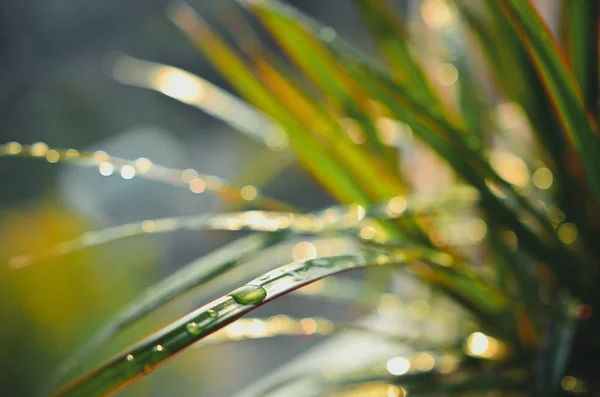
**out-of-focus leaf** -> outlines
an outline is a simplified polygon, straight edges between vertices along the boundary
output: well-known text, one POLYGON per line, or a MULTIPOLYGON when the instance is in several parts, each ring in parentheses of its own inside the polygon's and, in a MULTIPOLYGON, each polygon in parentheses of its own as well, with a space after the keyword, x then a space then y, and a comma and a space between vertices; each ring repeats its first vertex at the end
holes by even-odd
POLYGON ((600 8, 597 1, 575 1, 563 0, 561 10, 562 23, 561 30, 562 40, 569 63, 583 93, 587 107, 596 114, 598 103, 598 91, 599 87, 598 76, 598 44, 600 8))
POLYGON ((568 297, 563 296, 561 302, 555 302, 554 311, 544 345, 534 375, 533 383, 534 391, 536 396, 554 396, 558 394, 560 386, 571 350, 573 339, 576 329, 578 319, 576 315, 575 303, 568 297))
POLYGON ((540 16, 534 8, 530 1, 514 0, 503 0, 502 4, 506 6, 508 16, 516 27, 525 45, 532 62, 536 65, 536 69, 540 76, 547 94, 559 119, 570 144, 577 154, 597 206, 600 205, 600 176, 597 172, 600 168, 600 145, 596 123, 592 116, 588 113, 582 97, 580 89, 574 77, 568 69, 560 49, 540 16))
POLYGON ((184 70, 171 66, 139 59, 128 56, 120 56, 114 63, 112 72, 115 79, 121 83, 154 90, 174 99, 199 109, 221 120, 236 130, 259 142, 271 147, 281 140, 275 125, 256 109, 231 94, 200 77, 184 70))
MULTIPOLYGON (((412 129, 417 134, 450 164, 457 172, 486 196, 484 202, 500 215, 510 227, 514 228, 518 238, 531 244, 525 246, 531 253, 552 265, 552 269, 559 275, 560 281, 577 291, 582 298, 589 292, 589 279, 585 275, 589 269, 584 261, 562 244, 546 217, 536 209, 508 183, 498 176, 487 161, 477 152, 468 147, 463 138, 465 133, 450 124, 445 118, 439 107, 426 106, 421 98, 416 98, 397 84, 375 63, 336 36, 330 40, 324 41, 334 52, 347 71, 366 93, 386 106, 393 112, 394 116, 407 123, 412 129), (538 223, 539 230, 535 232, 525 225, 516 213, 519 207, 523 207, 538 223), (488 179, 499 186, 510 201, 500 201, 487 184, 488 179), (536 235, 540 231, 546 234, 543 239, 536 235), (577 263, 575 272, 572 265, 566 263, 577 263), (544 240, 551 241, 550 247, 544 240), (512 200, 516 207, 509 205, 512 200)), ((285 26, 297 26, 317 37, 324 27, 312 19, 277 1, 266 1, 255 0, 248 2, 253 9, 274 19, 279 18, 285 26)))
MULTIPOLYGON (((287 24, 267 13, 261 12, 261 8, 252 7, 252 2, 248 4, 288 55, 305 75, 317 86, 328 99, 332 100, 336 108, 339 108, 344 115, 357 122, 365 136, 367 142, 386 160, 389 167, 395 171, 397 164, 394 150, 383 145, 374 126, 369 114, 364 111, 367 107, 367 99, 358 85, 356 85, 325 47, 297 26, 287 24), (282 34, 283 30, 287 34, 282 34)), ((321 36, 326 37, 331 34, 336 35, 334 30, 323 30, 321 36)))
POLYGON ((406 90, 410 90, 413 97, 422 99, 424 103, 439 105, 439 99, 433 90, 421 66, 411 52, 405 24, 400 15, 397 15, 385 0, 354 0, 375 39, 377 45, 384 55, 390 67, 392 74, 406 90))
POLYGON ((485 140, 485 132, 489 127, 490 123, 489 116, 489 108, 485 102, 477 81, 472 72, 464 62, 460 62, 457 66, 460 76, 458 98, 459 103, 469 136, 466 138, 468 147, 477 150, 482 148, 485 140))
POLYGON ((539 139, 550 152, 550 157, 545 153, 539 154, 549 165, 557 175, 564 160, 564 148, 562 144, 564 140, 560 129, 558 120, 553 114, 549 115, 547 109, 551 107, 550 103, 544 93, 542 84, 531 63, 515 29, 505 19, 501 18, 501 8, 498 2, 485 3, 490 14, 479 15, 469 9, 469 4, 461 0, 458 7, 470 30, 478 41, 499 88, 509 97, 521 105, 529 118, 539 139))
MULTIPOLYGON (((467 157, 465 153, 466 147, 460 145, 461 151, 456 150, 455 144, 461 145, 454 139, 451 145, 442 137, 432 131, 439 127, 447 128, 442 121, 425 116, 423 109, 406 107, 401 99, 388 93, 384 85, 373 80, 373 84, 366 84, 381 101, 387 104, 397 117, 409 124, 415 133, 421 136, 425 142, 443 157, 466 181, 470 183, 481 192, 483 207, 491 211, 509 227, 513 229, 520 241, 526 242, 523 246, 533 255, 539 257, 551 265, 553 269, 565 284, 571 286, 582 299, 589 293, 589 287, 590 279, 585 278, 586 267, 587 263, 574 252, 567 249, 558 239, 557 235, 543 215, 532 209, 529 203, 504 182, 504 191, 517 203, 532 211, 533 217, 539 221, 540 231, 547 233, 543 240, 524 223, 520 216, 516 215, 514 207, 509 206, 510 201, 500 199, 495 195, 486 182, 477 171, 484 171, 485 175, 494 176, 500 182, 500 178, 492 172, 489 165, 473 155, 467 157), (547 244, 546 240, 550 240, 551 244, 547 244), (472 160, 467 163, 466 159, 472 160)), ((366 81, 371 77, 358 69, 359 76, 366 81)))
POLYGON ((300 160, 312 173, 336 198, 343 202, 370 203, 367 195, 352 179, 345 170, 328 155, 321 144, 306 133, 299 122, 288 109, 257 80, 243 60, 238 56, 221 40, 217 37, 191 8, 183 3, 177 3, 170 11, 170 16, 177 26, 181 28, 210 61, 223 72, 225 76, 244 97, 267 114, 279 121, 288 135, 291 146, 300 160))
POLYGON ((583 180, 583 176, 572 160, 571 151, 565 143, 565 138, 557 113, 547 111, 553 107, 550 98, 546 95, 542 81, 529 57, 525 46, 515 28, 505 16, 500 2, 484 2, 488 12, 484 15, 480 15, 470 10, 468 2, 461 1, 459 9, 473 34, 478 41, 496 80, 496 86, 523 108, 542 146, 537 154, 553 172, 557 204, 566 212, 568 217, 581 226, 581 234, 590 247, 595 247, 594 239, 595 229, 585 225, 590 216, 583 180))
POLYGON ((326 146, 330 148, 333 157, 350 172, 360 185, 365 187, 365 191, 370 192, 372 199, 376 201, 385 199, 402 193, 405 189, 400 184, 398 179, 391 173, 384 163, 379 162, 377 158, 368 156, 360 147, 347 140, 338 122, 320 108, 318 104, 311 101, 306 97, 273 68, 267 63, 261 60, 256 60, 257 73, 279 98, 282 102, 287 103, 291 111, 296 114, 297 119, 304 120, 308 128, 312 128, 327 141, 326 146), (375 174, 379 175, 379 179, 375 180, 371 177, 375 174))
MULTIPOLYGON (((402 198, 404 207, 401 211, 391 211, 389 202, 367 208, 355 206, 334 206, 312 213, 300 213, 251 210, 242 212, 192 215, 188 216, 152 219, 111 227, 96 231, 89 231, 76 238, 61 242, 45 252, 34 255, 23 254, 12 259, 13 268, 17 269, 48 258, 64 256, 78 251, 132 237, 185 230, 192 231, 243 231, 276 233, 285 231, 291 233, 311 235, 326 235, 338 233, 346 235, 355 233, 374 220, 386 220, 425 215, 431 215, 440 210, 449 211, 464 210, 475 205, 477 201, 477 195, 472 191, 456 189, 433 199, 416 195, 407 201, 402 198)), ((381 240, 376 239, 378 243, 392 247, 403 246, 405 241, 381 240)))
MULTIPOLYGON (((241 201, 249 201, 243 199, 240 190, 230 186, 226 180, 212 175, 203 175, 192 169, 182 170, 165 167, 157 164, 153 164, 149 159, 141 158, 135 160, 128 160, 111 156, 104 151, 88 152, 80 152, 74 149, 68 149, 50 148, 44 143, 39 142, 31 145, 22 145, 16 142, 10 142, 0 146, 0 157, 7 156, 34 158, 45 160, 50 163, 67 162, 86 167, 98 168, 101 174, 106 176, 127 173, 131 178, 138 177, 185 188, 196 194, 206 191, 211 192, 226 200, 241 201)), ((296 210, 292 206, 264 196, 258 195, 248 202, 258 207, 286 210, 296 210)))

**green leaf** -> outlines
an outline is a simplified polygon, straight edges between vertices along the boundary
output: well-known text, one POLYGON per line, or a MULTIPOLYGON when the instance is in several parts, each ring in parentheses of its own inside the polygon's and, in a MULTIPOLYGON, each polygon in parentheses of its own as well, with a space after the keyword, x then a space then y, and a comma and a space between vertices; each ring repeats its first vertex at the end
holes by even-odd
POLYGON ((575 0, 563 0, 561 10, 562 21, 561 32, 562 40, 570 66, 582 90, 586 105, 590 111, 596 113, 598 106, 598 91, 599 87, 598 76, 598 37, 599 33, 598 24, 600 8, 597 1, 575 0))
POLYGON ((569 143, 577 154, 597 206, 600 206, 600 175, 598 171, 600 167, 600 145, 596 123, 585 107, 580 89, 574 77, 568 69, 560 49, 551 34, 548 28, 529 0, 502 0, 508 10, 508 14, 525 44, 531 59, 540 75, 548 96, 560 121, 569 143))
MULTIPOLYGON (((367 144, 386 161, 388 168, 395 172, 397 168, 397 157, 393 148, 385 147, 382 143, 374 126, 372 117, 367 110, 367 99, 339 65, 336 60, 328 50, 312 37, 296 26, 287 24, 267 13, 261 12, 261 8, 254 8, 250 3, 250 7, 270 33, 278 42, 283 50, 297 66, 309 79, 326 99, 344 116, 356 121, 361 130, 365 135, 367 144), (285 35, 281 34, 282 29, 286 31, 285 35)), ((324 30, 322 36, 327 36, 336 32, 324 30)))
POLYGON ((215 300, 180 319, 93 371, 58 392, 55 396, 94 396, 107 394, 123 386, 138 376, 149 372, 195 342, 211 334, 257 307, 293 290, 327 276, 354 268, 377 265, 377 260, 382 254, 374 252, 367 252, 359 255, 321 258, 300 262, 294 262, 274 270, 250 282, 227 295, 215 300))
POLYGON ((292 149, 307 169, 339 200, 343 202, 354 202, 366 204, 370 201, 367 195, 348 174, 345 169, 335 162, 319 142, 309 136, 290 110, 280 102, 278 98, 268 91, 260 81, 252 74, 248 65, 223 42, 220 38, 213 34, 204 21, 188 6, 183 3, 170 10, 170 17, 187 35, 198 48, 224 75, 233 85, 241 95, 282 125, 288 135, 292 149))
POLYGON ((226 245, 186 265, 181 269, 145 290, 143 294, 124 308, 71 356, 58 367, 48 382, 46 389, 51 390, 55 387, 71 373, 93 352, 116 336, 124 329, 161 306, 169 302, 200 285, 206 283, 230 269, 239 266, 247 261, 258 252, 281 241, 284 234, 278 233, 271 235, 267 234, 244 237, 226 245))
POLYGON ((548 329, 545 342, 537 363, 533 381, 534 392, 536 396, 554 396, 558 395, 571 350, 571 348, 577 327, 578 318, 576 314, 578 303, 573 301, 570 297, 560 293, 556 298, 553 307, 553 311, 548 329))
MULTIPOLYGON (((195 193, 207 191, 227 200, 248 202, 242 198, 240 190, 229 185, 227 181, 214 175, 203 175, 192 169, 183 170, 166 167, 152 163, 149 159, 128 160, 112 156, 103 151, 92 152, 83 152, 73 149, 50 148, 44 143, 39 142, 31 145, 22 145, 17 142, 10 142, 0 146, 0 157, 6 156, 31 158, 50 161, 51 163, 66 162, 85 167, 96 168, 107 176, 117 174, 125 169, 133 176, 166 184, 185 188, 195 193)), ((256 207, 286 211, 294 211, 294 207, 262 195, 257 195, 250 203, 256 207)))
MULTIPOLYGON (((369 96, 389 108, 397 118, 405 122, 464 178, 481 192, 490 210, 496 211, 515 232, 519 239, 530 243, 524 246, 534 255, 550 264, 562 283, 576 291, 582 299, 589 293, 589 279, 586 274, 590 266, 573 252, 566 248, 558 238, 555 231, 545 216, 533 207, 529 201, 515 191, 513 187, 497 175, 490 165, 480 154, 467 146, 464 139, 466 132, 455 127, 446 120, 440 107, 428 106, 423 98, 415 97, 410 90, 406 90, 391 79, 386 70, 336 36, 323 41, 335 54, 346 71, 369 96), (545 234, 541 237, 522 222, 522 216, 516 214, 522 207, 537 223, 537 229, 545 234), (497 185, 510 200, 500 201, 488 186, 488 180, 497 185), (571 263, 577 263, 575 272, 571 263)), ((248 2, 254 10, 273 19, 281 19, 281 26, 293 26, 295 30, 301 28, 317 38, 324 28, 320 23, 277 1, 267 1, 255 0, 248 2)), ((313 60, 306 58, 305 63, 313 60)), ((279 37, 285 31, 280 30, 279 37)))
POLYGON ((282 140, 275 125, 256 109, 233 95, 209 82, 209 81, 182 69, 167 65, 138 59, 128 56, 120 56, 113 64, 113 77, 121 83, 157 91, 169 97, 199 109, 212 116, 221 120, 236 130, 259 142, 271 147, 277 147, 276 143, 282 140))
MULTIPOLYGON (((353 269, 391 264, 403 264, 422 257, 423 253, 418 250, 406 250, 393 255, 376 251, 367 251, 354 255, 345 255, 294 262, 275 269, 253 280, 225 296, 221 297, 185 316, 89 373, 59 391, 55 396, 92 396, 103 395, 117 390, 141 375, 148 373, 162 364, 168 359, 188 347, 195 342, 211 334, 257 307, 294 290, 324 277, 353 269)), ((481 291, 471 297, 475 303, 482 299, 481 291)), ((466 290, 462 290, 458 293, 471 293, 466 290)), ((484 302, 489 306, 491 302, 484 302)))
POLYGON ((401 16, 396 14, 390 5, 384 0, 353 0, 354 4, 358 7, 372 34, 378 47, 384 55, 395 79, 405 90, 410 90, 413 97, 422 98, 423 102, 433 105, 439 105, 439 99, 430 84, 423 69, 411 51, 405 24, 401 16))
POLYGON ((496 87, 522 107, 530 121, 537 138, 542 145, 537 151, 538 156, 552 171, 554 177, 555 195, 559 207, 565 211, 567 217, 579 225, 581 234, 591 248, 597 246, 594 242, 595 230, 586 226, 589 216, 589 199, 585 189, 583 177, 573 163, 569 148, 565 143, 565 137, 557 114, 548 110, 553 108, 550 98, 546 94, 543 83, 530 59, 525 46, 511 22, 505 16, 500 2, 485 2, 488 13, 479 15, 469 9, 470 3, 462 1, 459 8, 472 33, 479 42, 481 50, 485 54, 496 81, 496 87))
MULTIPOLYGON (((413 217, 426 214, 431 215, 440 210, 450 211, 465 210, 476 204, 477 198, 473 191, 457 189, 447 192, 442 192, 434 199, 416 196, 402 201, 404 207, 401 211, 390 212, 388 202, 367 208, 355 206, 334 206, 312 213, 302 213, 261 211, 255 210, 229 213, 205 214, 152 219, 115 226, 96 231, 89 231, 73 239, 61 242, 53 248, 36 255, 21 255, 12 259, 16 268, 42 261, 49 258, 63 256, 82 250, 134 237, 179 231, 242 231, 275 233, 284 232, 297 234, 321 236, 334 234, 353 235, 372 220, 387 220, 413 217)), ((407 243, 392 236, 378 243, 394 247, 403 246, 407 243)))

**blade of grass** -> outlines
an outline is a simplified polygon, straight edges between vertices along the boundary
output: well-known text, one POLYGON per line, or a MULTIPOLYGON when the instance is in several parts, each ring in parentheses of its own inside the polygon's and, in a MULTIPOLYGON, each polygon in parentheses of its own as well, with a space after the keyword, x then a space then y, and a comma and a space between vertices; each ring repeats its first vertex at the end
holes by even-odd
MULTIPOLYGON (((489 178, 500 186, 505 194, 516 200, 542 222, 541 226, 553 234, 555 232, 547 220, 516 192, 512 186, 497 175, 486 160, 479 154, 466 146, 463 139, 466 133, 448 122, 437 107, 431 107, 402 87, 397 85, 389 76, 386 70, 337 36, 327 41, 323 40, 323 44, 331 48, 337 59, 344 64, 346 72, 356 82, 360 82, 361 90, 373 97, 382 100, 381 104, 387 104, 399 118, 405 121, 409 120, 408 125, 418 125, 423 138, 428 143, 435 141, 436 147, 448 146, 444 158, 451 156, 457 158, 464 157, 467 165, 476 171, 473 175, 480 173, 480 179, 489 178), (407 108, 401 110, 401 106, 407 108)), ((272 20, 280 19, 284 26, 298 26, 296 30, 304 30, 306 34, 310 33, 315 37, 319 37, 319 32, 327 28, 309 17, 292 8, 277 1, 251 0, 245 0, 251 7, 262 15, 268 15, 272 20)), ((323 48, 312 45, 318 50, 320 54, 324 52, 323 48)), ((286 37, 280 33, 272 32, 275 35, 286 37)), ((298 35, 293 38, 302 37, 298 35)))
MULTIPOLYGON (((380 67, 370 59, 354 49, 338 37, 334 38, 325 42, 344 63, 347 68, 358 67, 366 69, 352 75, 356 81, 361 81, 361 87, 372 95, 377 96, 370 85, 365 83, 365 78, 376 77, 382 87, 392 88, 395 95, 393 101, 397 102, 400 96, 406 100, 404 106, 412 106, 413 112, 418 110, 420 122, 443 138, 439 139, 431 133, 421 128, 422 133, 427 135, 426 141, 431 144, 431 139, 436 140, 435 145, 440 147, 446 144, 452 145, 446 153, 465 157, 469 162, 468 166, 472 167, 484 177, 489 178, 506 190, 508 195, 514 198, 537 218, 541 223, 542 228, 551 233, 555 234, 549 222, 522 197, 514 191, 513 187, 497 175, 486 161, 477 153, 467 147, 462 138, 465 134, 448 123, 437 108, 433 108, 425 106, 421 99, 411 96, 409 92, 400 87, 387 77, 387 72, 380 67), (449 143, 443 142, 445 138, 449 143)), ((268 1, 255 0, 246 2, 252 5, 254 9, 258 9, 284 19, 287 25, 292 25, 300 23, 315 36, 325 28, 313 20, 295 10, 276 1, 268 1)), ((407 112, 396 112, 396 115, 404 115, 401 119, 406 119, 407 112)), ((382 103, 388 103, 385 99, 382 103)))
POLYGON ((553 113, 549 115, 547 109, 551 107, 544 93, 543 85, 530 62, 526 51, 515 30, 506 20, 499 17, 500 7, 498 3, 486 4, 489 12, 485 17, 489 17, 491 21, 469 10, 468 3, 460 2, 458 8, 471 33, 480 42, 480 47, 495 78, 497 87, 507 96, 521 105, 528 117, 540 142, 546 147, 551 154, 539 153, 557 176, 564 161, 564 138, 560 129, 558 120, 553 113), (506 80, 507 75, 512 77, 506 80))
POLYGON ((183 2, 179 2, 170 9, 170 17, 174 22, 190 39, 215 66, 219 68, 240 93, 243 96, 268 115, 278 120, 287 132, 291 146, 300 160, 324 186, 329 191, 339 200, 343 202, 355 202, 365 204, 369 202, 368 196, 349 176, 345 170, 330 157, 320 144, 304 132, 299 122, 293 116, 288 109, 284 106, 256 79, 242 59, 232 52, 226 44, 210 31, 208 27, 194 11, 183 2))
POLYGON ((596 123, 585 107, 579 86, 565 64, 565 59, 548 28, 529 0, 527 1, 502 0, 510 19, 518 31, 531 59, 540 75, 548 96, 559 119, 570 144, 576 153, 582 166, 590 189, 595 200, 596 206, 600 206, 600 177, 597 171, 600 167, 600 145, 596 123))
POLYGON ((0 146, 0 156, 21 157, 46 160, 50 163, 68 162, 80 166, 98 168, 101 174, 106 176, 127 173, 132 177, 138 177, 185 188, 196 194, 206 191, 213 193, 226 200, 250 203, 260 208, 278 209, 284 211, 295 211, 294 207, 265 196, 257 195, 252 200, 247 200, 242 197, 241 190, 230 186, 226 180, 216 176, 199 174, 196 170, 190 169, 182 170, 166 167, 156 164, 145 158, 140 158, 136 160, 127 160, 112 156, 103 151, 89 152, 80 152, 74 149, 68 149, 50 148, 44 143, 39 142, 31 145, 22 145, 16 142, 10 142, 0 146))
MULTIPOLYGON (((423 104, 421 98, 415 98, 389 78, 386 71, 336 36, 323 42, 332 49, 354 80, 361 82, 361 88, 374 98, 387 105, 397 117, 405 122, 437 152, 452 165, 455 170, 485 196, 485 202, 489 209, 498 212, 515 231, 519 239, 532 244, 523 245, 534 255, 549 263, 564 284, 575 290, 582 299, 586 300, 590 290, 589 264, 562 243, 545 215, 536 209, 508 183, 498 176, 487 161, 476 152, 466 146, 463 138, 464 134, 448 123, 440 111, 423 104), (507 206, 511 201, 500 201, 489 188, 486 178, 494 182, 513 203, 529 212, 538 223, 535 231, 522 222, 523 216, 507 206), (567 263, 577 263, 576 272, 567 263), (541 238, 537 235, 540 231, 545 234, 541 238)), ((253 9, 285 22, 285 26, 300 26, 317 38, 324 27, 319 23, 295 10, 276 1, 247 0, 253 9)))
MULTIPOLYGON (((276 19, 270 18, 268 14, 264 14, 251 7, 262 23, 279 43, 281 47, 303 73, 310 79, 326 98, 333 101, 336 108, 340 108, 343 114, 356 121, 366 136, 366 142, 387 161, 388 166, 395 172, 397 166, 396 153, 383 145, 373 124, 365 110, 367 106, 367 98, 362 95, 359 87, 354 84, 337 62, 322 46, 311 37, 293 25, 282 24, 276 19), (282 29, 288 31, 287 35, 276 34, 282 29)), ((330 31, 324 30, 322 35, 328 35, 330 31)), ((260 54, 263 58, 265 54, 260 54)))
MULTIPOLYGON (((269 149, 284 154, 277 161, 276 165, 262 168, 260 173, 250 173, 255 177, 260 174, 260 181, 250 181, 256 187, 267 182, 288 166, 291 159, 284 153, 287 143, 285 134, 281 131, 281 127, 271 122, 256 109, 226 91, 199 77, 181 69, 157 63, 145 61, 127 56, 117 58, 113 67, 113 76, 121 83, 154 90, 172 98, 197 108, 223 121, 236 130, 265 145, 269 149)), ((255 167, 262 167, 265 160, 272 162, 272 158, 260 155, 256 157, 257 161, 255 167)), ((246 167, 243 173, 248 174, 252 167, 246 167)), ((249 181, 250 178, 241 175, 239 179, 249 181)))
POLYGON ((148 373, 193 343, 211 334, 255 308, 305 285, 328 276, 353 269, 386 264, 403 264, 421 257, 419 250, 390 255, 375 251, 368 251, 355 255, 347 255, 294 262, 269 272, 253 280, 242 287, 196 310, 165 328, 59 391, 55 396, 88 396, 107 395, 117 390, 141 375, 148 373))
POLYGON ((305 120, 306 124, 322 134, 327 142, 326 146, 330 147, 334 158, 348 170, 357 181, 367 192, 371 192, 371 199, 375 201, 383 200, 401 194, 405 190, 396 177, 387 167, 376 158, 367 154, 359 147, 348 140, 337 122, 317 104, 307 98, 266 62, 259 60, 255 60, 258 75, 282 101, 288 105, 296 115, 297 119, 305 120), (375 181, 371 176, 375 174, 381 176, 375 181))
POLYGON ((588 226, 590 203, 588 204, 583 178, 579 169, 576 169, 565 141, 560 122, 555 112, 548 112, 553 107, 544 90, 543 84, 528 56, 527 51, 516 30, 503 15, 502 7, 499 2, 486 2, 489 21, 469 10, 467 3, 461 2, 460 10, 471 31, 480 43, 480 47, 485 55, 496 79, 496 86, 513 100, 520 104, 529 118, 538 139, 543 145, 538 154, 546 165, 552 170, 555 182, 556 201, 570 219, 580 226, 582 238, 590 248, 595 249, 595 242, 596 229, 588 226), (511 79, 505 79, 508 74, 511 79))
MULTIPOLYGON (((258 1, 255 2, 245 2, 261 20, 271 33, 280 43, 282 47, 300 68, 319 86, 324 88, 332 97, 350 95, 358 105, 363 101, 363 107, 368 107, 365 102, 368 98, 365 91, 353 76, 349 74, 345 68, 341 67, 336 57, 330 52, 328 48, 316 39, 317 35, 323 40, 334 42, 338 39, 332 39, 321 33, 330 27, 315 27, 313 32, 306 31, 305 27, 296 23, 295 14, 291 15, 286 14, 295 12, 276 2, 265 3, 258 1), (281 10, 284 15, 278 15, 281 10), (277 8, 273 11, 271 7, 277 8)), ((402 233, 417 241, 432 244, 430 239, 420 227, 414 223, 405 224, 401 222, 395 226, 401 229, 402 233)), ((443 250, 452 251, 450 247, 438 247, 443 250)), ((460 256, 458 252, 451 252, 456 256, 460 256)), ((350 162, 355 162, 352 158, 350 162)))
POLYGON ((241 265, 258 252, 276 244, 284 238, 283 233, 254 235, 238 239, 186 265, 176 272, 145 290, 144 294, 129 304, 104 326, 99 330, 80 348, 57 368, 46 384, 46 394, 57 386, 82 363, 85 358, 109 341, 124 329, 153 311, 196 287, 209 281, 228 270, 241 265))
POLYGON ((315 131, 315 140, 323 139, 322 146, 331 153, 332 158, 343 166, 351 176, 373 200, 382 200, 402 192, 402 187, 394 173, 390 172, 378 159, 368 155, 360 147, 355 145, 348 140, 338 124, 328 113, 323 111, 321 106, 288 81, 281 73, 262 59, 255 57, 253 61, 255 74, 280 102, 284 104, 294 118, 301 123, 308 132, 315 131), (381 179, 375 182, 371 176, 375 173, 381 175, 381 179))
MULTIPOLYGON (((67 255, 78 251, 132 237, 153 234, 166 233, 183 230, 198 231, 220 231, 285 232, 306 235, 328 235, 334 233, 351 234, 359 231, 373 220, 394 219, 430 214, 440 211, 454 211, 468 208, 476 204, 476 196, 466 191, 450 192, 432 198, 415 196, 407 201, 402 199, 402 208, 396 208, 392 205, 397 201, 387 202, 367 209, 355 206, 335 206, 312 213, 301 213, 260 211, 254 210, 241 212, 197 215, 191 216, 150 219, 89 232, 71 240, 62 242, 43 254, 32 256, 27 254, 11 258, 10 263, 15 270, 52 257, 67 255)), ((401 240, 395 242, 401 244, 401 240)))
POLYGON ((556 396, 561 388, 560 384, 567 366, 573 340, 577 327, 576 302, 573 302, 571 298, 564 296, 557 299, 553 306, 554 312, 551 316, 547 337, 540 355, 538 361, 534 375, 533 384, 534 395, 539 396, 556 396))
POLYGON ((271 122, 259 111, 233 95, 196 75, 175 67, 134 58, 129 56, 121 56, 113 64, 113 77, 121 83, 144 88, 154 90, 181 102, 197 108, 221 120, 236 130, 269 147, 281 150, 285 145, 276 126, 271 122))
POLYGON ((409 47, 408 33, 406 31, 406 25, 401 16, 397 14, 386 0, 354 0, 353 2, 359 10, 376 41, 377 45, 387 60, 394 77, 404 89, 411 90, 411 95, 417 98, 421 98, 424 102, 435 106, 440 104, 439 99, 431 86, 423 69, 409 47))
POLYGON ((572 70, 583 92, 583 96, 589 110, 595 113, 598 107, 598 91, 599 87, 598 76, 598 44, 600 8, 596 1, 569 1, 563 0, 561 10, 562 22, 561 31, 562 41, 572 70))
POLYGON ((465 122, 466 128, 469 134, 466 138, 467 146, 474 150, 482 150, 484 146, 486 138, 485 133, 489 129, 491 122, 489 118, 489 107, 480 91, 479 84, 476 80, 476 78, 464 60, 455 63, 459 73, 460 77, 458 97, 459 105, 465 122))
MULTIPOLYGON (((480 191, 484 208, 495 213, 504 223, 515 231, 519 240, 523 242, 523 247, 529 250, 531 254, 540 258, 550 264, 563 283, 571 287, 585 301, 590 292, 590 278, 585 276, 585 272, 589 270, 589 264, 577 254, 564 246, 547 220, 544 215, 534 210, 525 198, 515 192, 511 186, 496 175, 488 164, 479 159, 470 156, 471 162, 465 162, 465 156, 461 156, 448 142, 437 134, 431 132, 433 126, 430 118, 424 123, 420 117, 425 117, 424 111, 404 106, 397 96, 391 96, 386 90, 382 83, 368 85, 374 95, 388 105, 395 115, 409 124, 415 133, 419 135, 456 170, 458 174, 480 191), (483 178, 478 174, 477 170, 484 171, 486 175, 492 176, 500 182, 508 196, 512 198, 512 203, 508 200, 503 200, 496 196, 483 178), (532 211, 535 218, 538 222, 539 230, 533 230, 523 222, 523 215, 517 215, 514 206, 515 202, 532 211), (545 233, 542 239, 537 234, 540 230, 545 233), (574 272, 573 266, 575 262, 577 267, 574 272)), ((364 82, 371 77, 362 71, 357 69, 358 75, 364 82)), ((465 146, 460 146, 461 150, 466 150, 465 146)), ((453 144, 459 143, 453 140, 453 144)))

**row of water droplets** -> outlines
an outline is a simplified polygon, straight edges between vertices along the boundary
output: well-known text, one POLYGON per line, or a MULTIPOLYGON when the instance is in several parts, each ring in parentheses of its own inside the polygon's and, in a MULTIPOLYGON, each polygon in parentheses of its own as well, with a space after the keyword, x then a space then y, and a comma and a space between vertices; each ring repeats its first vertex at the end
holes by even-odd
MULTIPOLYGON (((354 255, 319 258, 308 260, 296 261, 266 273, 223 297, 205 306, 186 318, 185 325, 185 331, 195 340, 208 335, 229 319, 235 317, 268 300, 272 299, 297 287, 339 271, 369 265, 382 265, 389 264, 398 259, 407 259, 402 255, 397 255, 375 252, 367 252, 361 255, 354 255)), ((152 350, 157 356, 150 362, 160 361, 162 356, 167 353, 168 341, 155 344, 152 350)), ((146 348, 135 349, 124 357, 125 362, 134 362, 136 358, 136 350, 145 355, 146 348)))
POLYGON ((261 197, 256 187, 251 185, 244 186, 239 189, 232 187, 225 179, 211 175, 204 175, 191 168, 185 170, 170 168, 155 164, 144 156, 132 161, 112 156, 101 150, 93 152, 83 152, 73 149, 50 148, 46 143, 39 142, 28 145, 15 142, 10 142, 0 146, 0 156, 26 157, 44 159, 50 163, 69 162, 84 166, 97 168, 102 177, 119 174, 122 178, 128 180, 137 176, 148 179, 172 185, 184 187, 197 194, 207 191, 212 192, 228 199, 250 202, 257 204, 264 203, 286 208, 289 207, 272 199, 261 197))

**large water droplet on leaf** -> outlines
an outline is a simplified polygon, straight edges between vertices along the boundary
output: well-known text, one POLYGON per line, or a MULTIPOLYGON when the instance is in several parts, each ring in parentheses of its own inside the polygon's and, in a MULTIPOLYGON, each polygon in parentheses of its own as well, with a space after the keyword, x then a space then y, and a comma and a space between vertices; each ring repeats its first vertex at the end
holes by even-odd
POLYGON ((192 335, 199 335, 202 331, 202 327, 195 322, 191 322, 187 324, 186 327, 187 332, 191 334, 192 335))
POLYGON ((247 285, 237 289, 229 294, 235 301, 236 303, 246 305, 254 305, 259 303, 263 301, 267 295, 266 291, 263 287, 251 285, 247 285))

